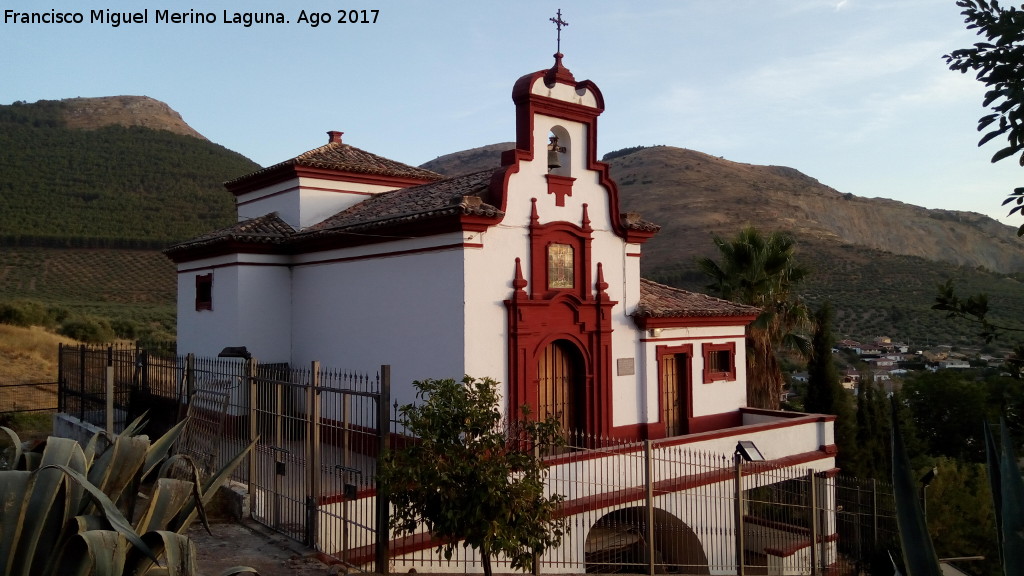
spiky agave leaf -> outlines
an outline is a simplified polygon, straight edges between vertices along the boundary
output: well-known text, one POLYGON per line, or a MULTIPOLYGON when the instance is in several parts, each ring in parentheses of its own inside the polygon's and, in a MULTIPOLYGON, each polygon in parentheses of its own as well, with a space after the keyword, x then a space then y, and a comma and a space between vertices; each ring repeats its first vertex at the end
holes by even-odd
POLYGON ((65 466, 80 473, 85 473, 85 457, 78 443, 70 438, 49 437, 41 457, 41 467, 36 471, 37 476, 28 495, 27 509, 23 520, 21 537, 16 551, 13 565, 9 574, 27 576, 38 573, 52 556, 54 543, 58 541, 65 524, 75 515, 83 491, 75 485, 69 486, 63 473, 52 466, 65 466))
POLYGON ((61 576, 118 576, 125 573, 125 564, 128 542, 115 530, 92 530, 75 535, 61 551, 55 574, 61 576))
POLYGON ((65 466, 59 465, 52 465, 51 467, 58 468, 82 486, 101 510, 113 529, 125 537, 129 543, 151 558, 156 560, 155 556, 114 503, 104 492, 94 485, 82 474, 65 466))
POLYGON ((165 459, 177 440, 188 421, 188 417, 173 427, 166 433, 155 441, 152 442, 147 451, 141 477, 145 478, 165 459))
POLYGON ((116 502, 120 497, 125 488, 136 478, 145 461, 147 451, 150 445, 149 439, 144 436, 116 436, 111 447, 96 459, 89 470, 88 477, 89 482, 101 490, 112 500, 116 502))
POLYGON ((185 533, 198 514, 205 514, 203 507, 212 500, 217 491, 227 481, 234 470, 250 452, 258 440, 258 437, 231 459, 222 469, 205 480, 202 484, 201 490, 202 498, 185 507, 179 515, 179 519, 173 528, 179 533, 185 533))
POLYGON ((147 574, 158 571, 169 576, 194 576, 198 574, 195 547, 187 536, 164 530, 156 530, 148 533, 143 536, 144 541, 163 559, 163 566, 157 566, 152 559, 147 557, 136 550, 128 550, 126 564, 130 574, 147 574))
POLYGON ((5 449, 6 456, 4 464, 0 469, 6 469, 13 470, 17 468, 22 455, 22 442, 17 433, 13 430, 4 426, 0 426, 0 430, 5 432, 10 444, 9 448, 5 449))
POLYGON ((27 507, 27 496, 36 477, 32 472, 20 470, 11 470, 0 473, 0 568, 3 574, 11 574, 16 548, 21 537, 23 520, 27 507))
POLYGON ((195 497, 195 486, 194 482, 170 478, 159 478, 149 501, 149 505, 136 524, 135 528, 138 533, 144 534, 156 529, 167 527, 173 520, 181 509, 188 501, 190 497, 195 497))

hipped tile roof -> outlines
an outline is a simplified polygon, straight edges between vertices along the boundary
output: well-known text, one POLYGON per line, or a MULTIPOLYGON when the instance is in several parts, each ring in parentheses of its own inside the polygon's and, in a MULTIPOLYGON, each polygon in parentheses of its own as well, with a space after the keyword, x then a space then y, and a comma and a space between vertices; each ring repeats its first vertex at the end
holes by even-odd
POLYGON ((484 171, 377 194, 307 229, 302 235, 309 235, 356 228, 362 228, 449 215, 460 214, 499 218, 504 214, 500 209, 485 202, 491 177, 495 170, 489 169, 484 171))
POLYGON ((295 229, 281 219, 278 214, 274 212, 263 216, 242 221, 226 228, 216 230, 170 247, 164 251, 169 255, 180 251, 223 242, 237 242, 249 244, 282 244, 296 233, 295 229))
POLYGON ((762 311, 755 307, 737 303, 704 294, 696 293, 660 284, 646 279, 641 279, 640 290, 640 302, 633 315, 638 317, 659 318, 686 317, 712 317, 757 316, 762 311))
POLYGON ((441 180, 444 176, 432 171, 412 166, 374 154, 339 141, 329 143, 301 154, 296 157, 276 164, 227 182, 227 186, 289 166, 300 166, 354 173, 417 179, 424 180, 441 180))

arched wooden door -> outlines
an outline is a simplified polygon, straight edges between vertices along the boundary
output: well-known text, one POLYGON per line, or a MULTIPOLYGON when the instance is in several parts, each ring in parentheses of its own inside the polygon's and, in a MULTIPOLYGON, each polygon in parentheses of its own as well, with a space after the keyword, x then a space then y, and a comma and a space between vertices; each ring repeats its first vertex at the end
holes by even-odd
POLYGON ((553 416, 560 422, 563 430, 568 433, 584 429, 581 384, 583 370, 580 352, 572 343, 560 339, 545 347, 538 360, 538 386, 537 419, 543 420, 553 416))

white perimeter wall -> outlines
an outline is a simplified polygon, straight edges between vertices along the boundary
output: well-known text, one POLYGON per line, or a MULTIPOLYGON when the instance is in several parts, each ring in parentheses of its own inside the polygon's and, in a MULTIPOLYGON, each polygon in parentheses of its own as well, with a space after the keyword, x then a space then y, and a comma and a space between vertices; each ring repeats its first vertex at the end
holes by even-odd
POLYGON ((344 251, 321 252, 298 257, 293 269, 292 298, 292 364, 301 367, 317 359, 325 366, 376 374, 383 363, 392 366, 392 396, 402 404, 414 401, 412 381, 430 378, 460 378, 464 375, 463 352, 464 297, 460 279, 463 274, 461 236, 450 235, 422 240, 402 241, 344 251))

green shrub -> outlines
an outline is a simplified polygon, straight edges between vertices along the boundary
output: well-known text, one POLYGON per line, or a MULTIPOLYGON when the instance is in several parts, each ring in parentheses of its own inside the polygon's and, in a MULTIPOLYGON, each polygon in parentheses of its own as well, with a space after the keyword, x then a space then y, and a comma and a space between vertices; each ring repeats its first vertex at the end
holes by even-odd
POLYGON ((50 326, 54 324, 53 316, 43 303, 35 300, 20 299, 0 303, 0 323, 26 327, 33 326, 50 326))
POLYGON ((87 343, 100 344, 110 342, 115 339, 115 333, 109 321, 105 319, 91 316, 84 316, 66 320, 60 327, 58 332, 63 335, 87 343))

